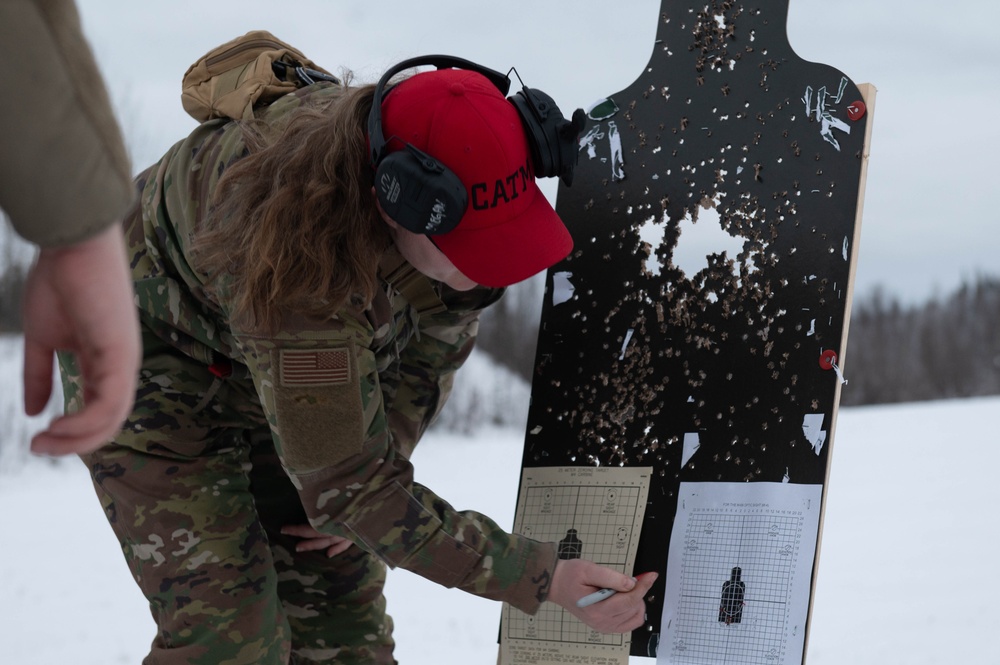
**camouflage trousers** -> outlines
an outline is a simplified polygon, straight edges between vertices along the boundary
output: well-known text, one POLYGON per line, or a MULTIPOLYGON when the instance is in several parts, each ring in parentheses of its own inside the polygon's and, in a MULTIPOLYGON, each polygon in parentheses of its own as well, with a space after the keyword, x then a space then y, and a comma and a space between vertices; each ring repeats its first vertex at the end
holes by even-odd
MULTIPOLYGON (((146 333, 144 359, 134 412, 114 442, 83 458, 92 475, 96 490, 136 582, 147 597, 158 631, 144 665, 252 665, 334 663, 394 663, 391 617, 387 616, 383 591, 385 564, 355 546, 331 559, 321 552, 295 553, 296 539, 281 535, 281 526, 308 523, 297 494, 279 462, 255 395, 246 381, 218 379, 204 366, 146 333)), ((60 358, 68 410, 78 408, 81 392, 73 362, 60 358)))

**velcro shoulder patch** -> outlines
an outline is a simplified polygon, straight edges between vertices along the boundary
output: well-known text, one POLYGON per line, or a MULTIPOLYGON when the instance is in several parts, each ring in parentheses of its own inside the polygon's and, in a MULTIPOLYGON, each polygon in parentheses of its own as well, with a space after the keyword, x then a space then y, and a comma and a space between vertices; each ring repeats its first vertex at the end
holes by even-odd
POLYGON ((281 349, 279 360, 279 381, 282 386, 291 387, 314 387, 347 385, 351 383, 351 355, 348 349, 337 348, 335 349, 315 349, 309 350, 281 349))
POLYGON ((271 351, 275 382, 273 387, 276 423, 281 442, 281 450, 285 465, 292 471, 302 473, 336 465, 361 451, 365 437, 365 413, 363 405, 361 381, 355 347, 351 344, 345 347, 302 349, 275 349, 271 351))

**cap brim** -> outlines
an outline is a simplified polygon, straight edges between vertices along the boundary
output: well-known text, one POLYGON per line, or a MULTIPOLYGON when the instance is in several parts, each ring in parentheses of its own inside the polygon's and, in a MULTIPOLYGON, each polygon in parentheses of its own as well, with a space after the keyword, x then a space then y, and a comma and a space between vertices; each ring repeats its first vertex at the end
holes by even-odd
POLYGON ((452 232, 433 237, 434 243, 463 274, 480 285, 497 288, 509 286, 522 281, 550 267, 567 256, 573 248, 572 238, 565 226, 536 184, 532 182, 523 196, 533 194, 533 202, 515 218, 492 226, 463 230, 461 222, 452 232))

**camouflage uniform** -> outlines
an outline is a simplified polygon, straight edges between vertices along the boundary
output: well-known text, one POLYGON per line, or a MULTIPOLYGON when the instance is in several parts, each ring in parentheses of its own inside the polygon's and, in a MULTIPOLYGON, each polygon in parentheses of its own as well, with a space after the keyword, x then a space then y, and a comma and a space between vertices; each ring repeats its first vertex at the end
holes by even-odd
MULTIPOLYGON (((225 167, 245 152, 236 124, 215 120, 202 125, 138 178, 140 202, 125 224, 144 335, 144 359, 135 409, 116 441, 85 458, 108 517, 136 579, 148 599, 160 629, 147 663, 393 663, 391 629, 381 592, 386 566, 400 566, 446 586, 504 601, 532 614, 546 597, 556 561, 555 547, 507 533, 482 514, 458 511, 414 480, 408 455, 449 394, 453 374, 472 350, 480 309, 501 297, 499 290, 477 289, 461 294, 421 276, 390 249, 378 270, 384 287, 369 308, 345 307, 327 322, 292 321, 271 338, 244 331, 228 322, 226 300, 212 301, 188 261, 188 239, 205 217, 209 197, 225 167), (321 532, 348 537, 359 545, 330 560, 321 553, 297 554, 278 528, 307 520, 321 532)), ((272 120, 304 103, 319 103, 338 92, 336 86, 320 83, 288 96, 268 108, 263 118, 272 120)), ((82 396, 71 361, 62 358, 68 409, 77 409, 82 396)))

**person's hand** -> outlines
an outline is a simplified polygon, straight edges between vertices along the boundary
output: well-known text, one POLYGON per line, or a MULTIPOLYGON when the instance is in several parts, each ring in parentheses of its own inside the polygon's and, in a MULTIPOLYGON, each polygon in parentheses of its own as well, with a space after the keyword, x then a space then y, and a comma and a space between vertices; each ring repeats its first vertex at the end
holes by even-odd
POLYGON ((548 600, 557 603, 593 629, 603 633, 623 633, 638 629, 645 621, 645 596, 659 575, 655 573, 647 573, 633 578, 583 559, 558 560, 554 574, 548 600), (576 602, 587 595, 604 588, 613 589, 618 593, 613 596, 584 608, 577 607, 576 602))
POLYGON ((28 416, 40 414, 51 396, 54 351, 67 351, 75 355, 82 376, 84 405, 78 412, 57 418, 32 439, 31 448, 34 453, 54 455, 90 453, 107 442, 117 433, 133 406, 141 351, 137 313, 121 228, 115 223, 99 235, 73 246, 42 248, 25 285, 23 313, 24 337, 24 408, 28 416))
POLYGON ((317 531, 311 525, 291 525, 283 527, 280 533, 303 539, 296 544, 296 552, 302 552, 326 550, 326 556, 330 558, 342 553, 353 545, 353 541, 343 537, 325 534, 317 531))

